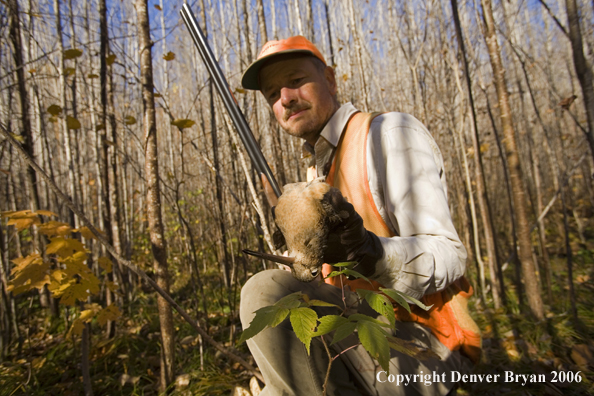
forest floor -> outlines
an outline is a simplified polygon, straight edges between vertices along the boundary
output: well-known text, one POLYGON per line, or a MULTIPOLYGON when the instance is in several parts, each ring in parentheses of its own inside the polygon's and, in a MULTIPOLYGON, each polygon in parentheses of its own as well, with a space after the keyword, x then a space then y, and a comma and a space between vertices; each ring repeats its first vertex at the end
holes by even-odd
MULTIPOLYGON (((573 323, 570 311, 565 257, 556 257, 553 261, 553 301, 547 308, 548 315, 545 323, 535 323, 517 306, 510 304, 498 310, 483 306, 476 296, 472 298, 470 308, 483 334, 483 358, 474 373, 500 375, 498 383, 460 383, 457 395, 583 395, 594 394, 594 287, 594 250, 582 248, 574 257, 574 275, 579 323, 573 323), (529 375, 524 386, 523 381, 505 382, 506 371, 529 375), (547 380, 543 383, 531 383, 539 374, 543 374, 547 380)), ((21 329, 22 343, 14 342, 0 365, 0 396, 30 395, 84 395, 80 368, 81 352, 79 339, 65 336, 69 326, 64 319, 52 320, 37 304, 37 298, 23 298, 18 308, 19 312, 27 312, 21 329)), ((103 330, 94 324, 90 360, 94 395, 157 395, 159 372, 159 322, 153 293, 146 294, 140 291, 127 307, 122 320, 118 321, 117 336, 106 340, 103 330)), ((172 388, 172 395, 232 395, 236 385, 249 389, 250 374, 206 345, 201 368, 200 342, 191 328, 176 315, 177 344, 176 361, 177 379, 172 388)), ((210 314, 210 333, 221 342, 229 341, 231 329, 228 316, 220 308, 218 313, 210 314)), ((188 289, 182 287, 173 296, 187 306, 192 305, 188 289)), ((236 347, 245 357, 249 356, 245 343, 236 347)), ((517 301, 513 287, 508 288, 509 301, 517 301)), ((504 274, 511 277, 513 269, 509 268, 504 274)))

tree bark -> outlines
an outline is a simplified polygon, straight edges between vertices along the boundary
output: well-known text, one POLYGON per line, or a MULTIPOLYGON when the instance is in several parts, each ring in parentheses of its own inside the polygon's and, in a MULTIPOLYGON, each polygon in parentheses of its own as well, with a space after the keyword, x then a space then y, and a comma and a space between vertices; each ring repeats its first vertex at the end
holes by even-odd
POLYGON ((581 87, 585 109, 587 117, 588 130, 586 136, 589 144, 592 157, 594 160, 594 97, 593 76, 591 68, 584 55, 582 35, 579 23, 579 18, 577 5, 575 0, 566 0, 566 7, 568 19, 569 35, 573 56, 573 61, 576 73, 581 87))
MULTIPOLYGON (((147 188, 147 210, 156 282, 164 291, 169 292, 169 280, 167 260, 167 250, 161 213, 157 135, 152 60, 152 47, 153 43, 150 37, 150 30, 147 0, 136 0, 137 23, 138 27, 144 120, 145 167, 147 188)), ((174 355, 175 351, 173 318, 171 308, 163 297, 159 295, 157 301, 161 330, 161 366, 160 389, 163 393, 174 379, 174 355)))
MULTIPOLYGON (((451 0, 454 21, 465 81, 466 94, 469 102, 468 107, 470 118, 471 131, 474 153, 473 157, 477 190, 477 198, 483 224, 483 230, 486 244, 489 263, 489 269, 492 288, 492 292, 495 308, 500 308, 505 297, 504 290, 503 278, 500 274, 499 262, 498 261, 495 235, 492 218, 491 209, 487 194, 487 188, 485 180, 480 141, 477 125, 475 107, 465 48, 458 12, 457 0, 451 0)), ((480 243, 476 239, 474 243, 480 243)))
POLYGON ((484 20, 484 32, 494 77, 494 83, 496 88, 500 110, 500 117, 502 123, 511 181, 513 202, 516 214, 519 250, 519 259, 521 264, 527 300, 532 314, 538 320, 544 320, 544 310, 536 268, 533 260, 528 211, 525 194, 526 188, 523 179, 510 106, 505 73, 497 40, 491 2, 490 0, 482 0, 484 20))

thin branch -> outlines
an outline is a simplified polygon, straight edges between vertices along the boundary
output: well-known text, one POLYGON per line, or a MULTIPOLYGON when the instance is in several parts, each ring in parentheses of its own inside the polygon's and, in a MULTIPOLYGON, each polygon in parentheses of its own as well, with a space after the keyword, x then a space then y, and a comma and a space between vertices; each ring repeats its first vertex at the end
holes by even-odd
POLYGON ((554 21, 568 39, 569 35, 567 31, 560 21, 558 19, 552 12, 552 11, 549 7, 545 2, 544 0, 538 0, 543 6, 554 21))

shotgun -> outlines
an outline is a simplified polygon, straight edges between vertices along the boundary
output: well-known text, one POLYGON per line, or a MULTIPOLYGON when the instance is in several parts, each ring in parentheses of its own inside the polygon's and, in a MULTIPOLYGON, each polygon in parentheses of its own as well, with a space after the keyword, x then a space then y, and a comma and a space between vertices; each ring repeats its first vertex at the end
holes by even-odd
POLYGON ((259 173, 265 175, 278 198, 281 194, 281 190, 269 167, 257 142, 241 110, 238 105, 214 55, 188 4, 183 4, 180 13, 193 39, 213 81, 220 95, 234 125, 237 130, 242 141, 254 166, 259 173))

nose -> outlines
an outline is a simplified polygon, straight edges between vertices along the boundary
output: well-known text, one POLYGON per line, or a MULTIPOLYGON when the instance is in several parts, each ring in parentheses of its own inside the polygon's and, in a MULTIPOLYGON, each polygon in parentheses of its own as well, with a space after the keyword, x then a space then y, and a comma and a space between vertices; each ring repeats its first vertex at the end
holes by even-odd
POLYGON ((281 100, 281 104, 285 107, 289 107, 294 104, 297 100, 296 90, 291 88, 286 87, 282 87, 280 92, 281 100))

